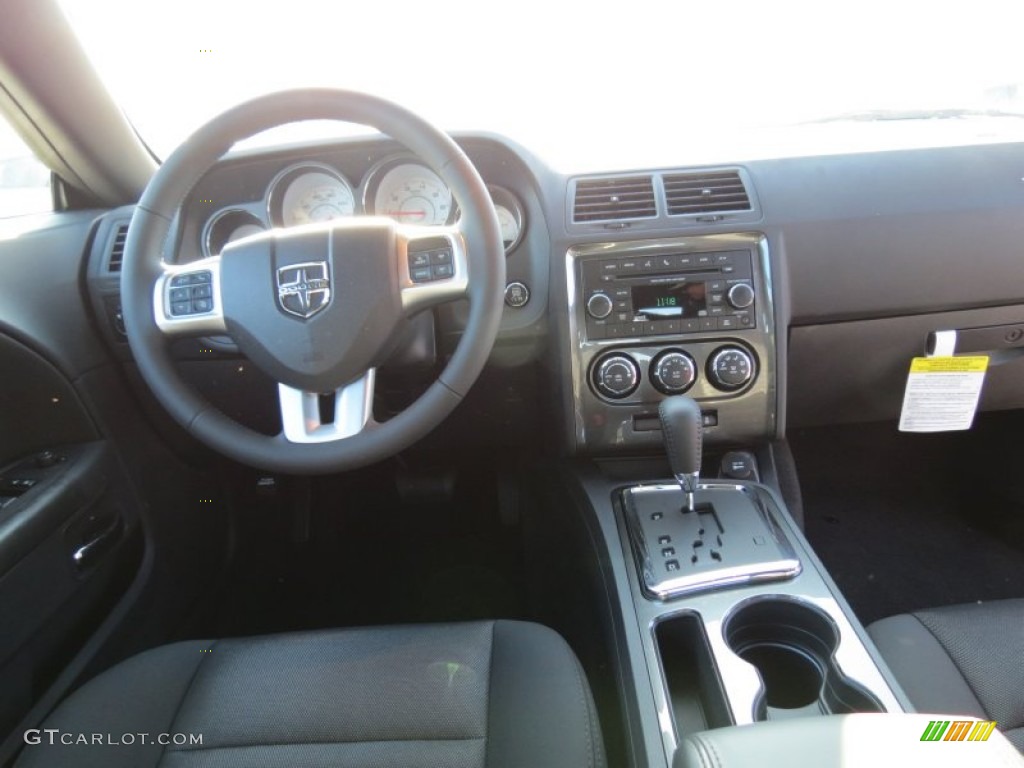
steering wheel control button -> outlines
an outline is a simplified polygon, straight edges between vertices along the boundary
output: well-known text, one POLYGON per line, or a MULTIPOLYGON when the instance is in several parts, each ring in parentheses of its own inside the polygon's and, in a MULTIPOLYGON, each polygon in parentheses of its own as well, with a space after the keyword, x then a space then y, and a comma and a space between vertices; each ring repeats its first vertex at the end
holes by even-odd
POLYGON ((632 357, 623 353, 615 353, 605 357, 598 362, 594 369, 594 385, 600 394, 613 399, 620 399, 628 396, 634 392, 640 383, 640 371, 638 365, 632 357))
POLYGON ((586 306, 588 314, 595 319, 602 319, 606 318, 611 314, 613 307, 613 303, 611 299, 607 294, 601 293, 596 293, 590 297, 586 306))
POLYGON ((212 273, 208 270, 194 272, 176 275, 171 280, 171 288, 180 286, 208 284, 212 283, 212 273))
POLYGON ((408 253, 408 259, 410 274, 410 278, 413 283, 423 283, 452 278, 454 274, 453 255, 451 247, 442 247, 408 253))
POLYGON ((530 298, 530 293, 528 288, 523 282, 515 281, 507 284, 505 289, 504 300, 507 306, 514 308, 520 308, 526 305, 530 298))
POLYGON ((663 394, 670 395, 681 394, 687 391, 695 382, 697 373, 696 364, 690 356, 681 350, 667 350, 656 357, 651 363, 650 376, 654 387, 663 394))
POLYGON ((192 272, 175 275, 170 279, 167 291, 167 300, 169 305, 171 317, 180 318, 211 313, 214 309, 213 302, 212 272, 208 270, 192 272))
POLYGON ((738 347, 728 346, 717 349, 708 360, 707 369, 707 374, 714 387, 724 391, 734 391, 742 388, 752 380, 754 375, 754 360, 748 352, 738 347))
POLYGON ((413 283, 417 283, 430 282, 432 279, 432 274, 430 266, 423 266, 410 269, 410 277, 413 283))
POLYGON ((727 301, 733 308, 740 309, 745 309, 751 306, 754 301, 754 292, 752 287, 746 283, 736 283, 729 288, 727 295, 727 301))

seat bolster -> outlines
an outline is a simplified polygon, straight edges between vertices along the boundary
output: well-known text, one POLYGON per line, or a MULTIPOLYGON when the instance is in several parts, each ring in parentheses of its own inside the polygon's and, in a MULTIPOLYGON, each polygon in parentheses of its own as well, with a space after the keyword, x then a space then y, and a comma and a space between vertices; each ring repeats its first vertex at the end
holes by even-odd
POLYGON ((534 768, 603 768, 604 754, 594 702, 579 662, 563 638, 552 630, 539 625, 512 621, 497 621, 494 625, 491 667, 486 768, 510 768, 514 766, 530 766, 534 768))
POLYGON ((164 748, 155 742, 158 735, 170 731, 181 704, 204 659, 211 655, 204 652, 213 646, 213 641, 202 640, 182 642, 156 648, 137 655, 97 676, 75 692, 48 718, 43 728, 56 729, 59 733, 39 732, 42 743, 24 748, 18 763, 19 768, 33 768, 46 766, 73 765, 77 768, 109 768, 113 766, 132 766, 136 768, 151 768, 159 764, 164 748), (143 743, 140 734, 148 734, 155 743, 143 743))
POLYGON ((969 715, 982 719, 989 718, 984 708, 947 652, 930 631, 913 614, 903 614, 884 619, 869 625, 868 631, 883 657, 916 709, 922 712, 938 712, 969 715))

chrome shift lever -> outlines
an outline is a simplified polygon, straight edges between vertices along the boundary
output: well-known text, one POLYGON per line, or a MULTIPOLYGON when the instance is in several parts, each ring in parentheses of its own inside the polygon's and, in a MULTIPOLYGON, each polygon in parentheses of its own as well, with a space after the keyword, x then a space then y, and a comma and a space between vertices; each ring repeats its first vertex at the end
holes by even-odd
POLYGON ((661 401, 659 408, 659 415, 666 449, 673 474, 685 494, 685 510, 693 511, 695 506, 694 495, 698 486, 702 455, 702 419, 700 407, 692 398, 680 395, 668 397, 661 401))

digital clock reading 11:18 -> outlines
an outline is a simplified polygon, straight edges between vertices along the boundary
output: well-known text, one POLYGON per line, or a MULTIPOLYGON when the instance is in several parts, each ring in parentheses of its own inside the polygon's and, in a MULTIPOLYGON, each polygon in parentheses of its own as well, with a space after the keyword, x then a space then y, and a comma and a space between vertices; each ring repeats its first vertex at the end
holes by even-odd
POLYGON ((678 306, 678 300, 676 296, 660 296, 656 298, 656 307, 674 307, 678 306))

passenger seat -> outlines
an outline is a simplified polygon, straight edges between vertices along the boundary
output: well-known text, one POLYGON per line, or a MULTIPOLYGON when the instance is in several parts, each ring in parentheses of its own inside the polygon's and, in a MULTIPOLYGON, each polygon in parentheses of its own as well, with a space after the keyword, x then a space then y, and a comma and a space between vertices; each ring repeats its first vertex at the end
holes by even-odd
POLYGON ((1018 750, 1024 753, 1024 598, 928 609, 883 619, 869 626, 868 631, 891 670, 914 706, 919 712, 961 714, 996 721, 999 729, 1018 750))

